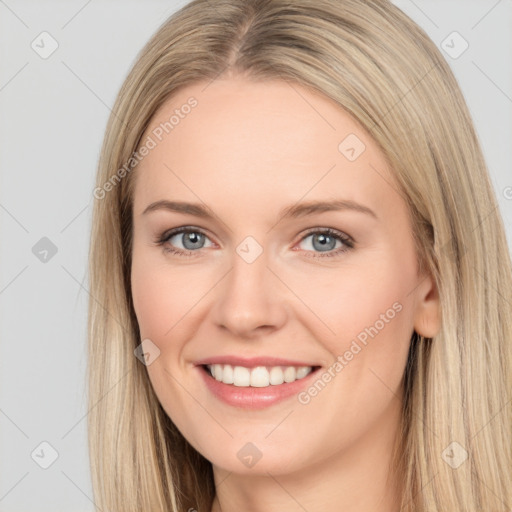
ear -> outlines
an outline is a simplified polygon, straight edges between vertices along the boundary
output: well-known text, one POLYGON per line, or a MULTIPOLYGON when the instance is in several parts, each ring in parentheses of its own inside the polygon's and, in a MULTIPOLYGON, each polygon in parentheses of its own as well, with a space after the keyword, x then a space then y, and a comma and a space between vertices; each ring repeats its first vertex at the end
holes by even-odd
POLYGON ((432 338, 439 332, 441 325, 441 316, 439 294, 437 286, 432 276, 427 273, 422 279, 416 290, 416 302, 414 318, 414 330, 420 335, 426 338, 432 338))

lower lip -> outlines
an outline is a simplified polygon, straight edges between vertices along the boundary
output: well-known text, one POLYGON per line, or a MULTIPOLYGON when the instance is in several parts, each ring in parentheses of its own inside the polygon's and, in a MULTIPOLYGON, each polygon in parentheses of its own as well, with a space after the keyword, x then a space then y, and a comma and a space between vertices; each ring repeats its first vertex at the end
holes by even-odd
POLYGON ((304 389, 318 372, 318 368, 303 378, 290 383, 284 383, 280 385, 272 385, 265 387, 240 387, 230 384, 226 384, 218 381, 212 377, 202 366, 197 366, 208 389, 219 399, 229 405, 241 408, 256 410, 265 408, 285 400, 297 394, 304 389))

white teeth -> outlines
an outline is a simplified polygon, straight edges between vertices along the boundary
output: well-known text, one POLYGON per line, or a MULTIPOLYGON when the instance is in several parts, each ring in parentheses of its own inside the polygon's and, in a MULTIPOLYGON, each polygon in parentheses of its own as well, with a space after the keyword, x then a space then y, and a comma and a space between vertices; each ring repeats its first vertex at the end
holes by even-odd
POLYGON ((223 369, 223 373, 222 380, 225 384, 233 384, 234 382, 234 374, 233 367, 229 365, 225 365, 223 369))
POLYGON ((283 383, 284 382, 284 378, 283 371, 280 367, 272 367, 270 373, 270 384, 275 385, 279 385, 283 383))
POLYGON ((294 367, 287 367, 284 372, 284 381, 288 383, 296 380, 296 371, 294 367))
POLYGON ((269 373, 265 367, 256 367, 251 370, 251 376, 250 383, 251 387, 265 387, 269 386, 269 373))
POLYGON ((213 367, 213 374, 216 380, 221 381, 223 380, 223 370, 222 365, 218 364, 215 364, 213 367))
POLYGON ((296 371, 296 378, 299 379, 303 378, 309 374, 310 372, 310 368, 308 367, 298 367, 296 371))
POLYGON ((236 386, 241 386, 246 387, 250 385, 250 370, 247 368, 239 366, 235 366, 233 370, 233 384, 236 386))
POLYGON ((271 385, 279 385, 285 383, 289 383, 307 376, 312 370, 311 366, 295 367, 291 366, 285 367, 278 366, 270 367, 260 366, 252 368, 248 368, 240 366, 236 366, 217 364, 207 366, 213 378, 220 382, 240 387, 267 387, 271 385))

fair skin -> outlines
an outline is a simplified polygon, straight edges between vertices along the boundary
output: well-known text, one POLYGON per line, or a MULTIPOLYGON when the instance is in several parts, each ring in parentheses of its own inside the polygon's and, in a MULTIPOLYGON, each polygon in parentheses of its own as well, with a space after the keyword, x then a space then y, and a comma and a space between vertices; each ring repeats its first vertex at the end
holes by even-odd
POLYGON ((348 114, 327 98, 300 86, 278 81, 256 82, 234 76, 185 87, 162 106, 147 132, 166 120, 193 95, 199 103, 143 160, 136 170, 133 211, 132 295, 142 339, 149 338, 161 352, 147 369, 154 391, 168 415, 191 444, 212 463, 217 491, 212 512, 365 511, 396 512, 401 487, 390 466, 393 443, 399 426, 403 375, 413 330, 429 338, 439 330, 438 294, 431 276, 419 274, 409 216, 392 174, 376 144, 348 114), (308 376, 307 390, 330 369, 331 378, 319 392, 310 392, 308 404, 295 395, 255 410, 227 403, 211 392, 197 362, 215 356, 264 357, 300 360, 320 369, 308 376), (297 203, 338 200, 351 201, 372 210, 375 215, 347 208, 279 219, 279 211, 297 203), (212 219, 159 208, 143 213, 149 204, 162 200, 205 204, 213 215, 212 219), (367 148, 352 162, 337 148, 348 134, 354 134, 367 148), (264 251, 249 264, 236 249, 250 235, 264 251), (335 236, 329 240, 327 251, 332 257, 323 256, 321 231, 330 228, 351 238, 353 248, 335 236), (262 456, 251 468, 236 455, 249 442, 262 456), (374 325, 374 333, 352 358, 347 353, 358 335, 374 325), (161 234, 182 226, 193 226, 190 241, 185 234, 172 235, 161 246, 154 242, 161 234), (345 358, 341 372, 332 369, 339 355, 345 358), (190 253, 180 256, 164 250, 170 248, 190 253))

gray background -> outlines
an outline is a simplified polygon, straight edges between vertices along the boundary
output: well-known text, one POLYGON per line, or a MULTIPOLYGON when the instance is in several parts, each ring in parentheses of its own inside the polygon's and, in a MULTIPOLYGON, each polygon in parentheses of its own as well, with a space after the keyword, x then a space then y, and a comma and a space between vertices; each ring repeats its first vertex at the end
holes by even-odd
MULTIPOLYGON (((106 121, 119 88, 137 53, 165 18, 186 2, 85 0, 68 2, 0 0, 0 263, 0 512, 93 511, 87 452, 85 384, 86 357, 87 255, 92 206, 93 180, 106 121), (56 51, 45 59, 39 53, 51 50, 52 39, 59 43, 56 51), (52 36, 39 36, 44 30, 52 36)), ((512 0, 479 0, 467 1, 399 0, 395 2, 427 31, 435 43, 451 52, 445 55, 458 78, 473 115, 505 221, 509 244, 512 249, 512 0), (455 30, 469 43, 469 49, 456 58, 464 43, 455 30)))

